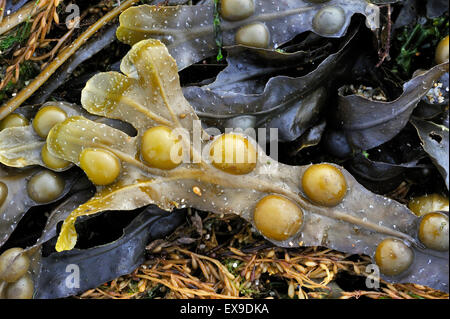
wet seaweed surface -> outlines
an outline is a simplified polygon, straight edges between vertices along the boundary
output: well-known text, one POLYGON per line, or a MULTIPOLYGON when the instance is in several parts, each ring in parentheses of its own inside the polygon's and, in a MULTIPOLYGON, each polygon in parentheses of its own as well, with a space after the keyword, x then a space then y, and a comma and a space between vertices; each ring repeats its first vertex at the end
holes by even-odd
POLYGON ((448 299, 448 113, 448 4, 438 1, 305 1, 214 0, 208 1, 124 1, 120 4, 104 0, 76 6, 81 20, 70 20, 67 1, 7 2, 0 24, 0 255, 0 298, 63 298, 124 299, 163 298, 426 299, 448 299), (179 162, 153 160, 146 150, 160 138, 180 149, 179 162), (247 153, 243 163, 217 164, 216 149, 229 139, 247 153), (333 178, 317 189, 307 177, 323 169, 333 178), (29 263, 19 279, 9 280, 24 257, 29 263), (4 261, 10 249, 23 249, 9 265, 4 261), (160 127, 180 135, 175 140, 161 136, 160 127), (80 285, 67 282, 70 271, 81 276, 80 285), (270 213, 266 215, 263 204, 272 201, 270 213), (31 291, 16 287, 24 281, 31 291), (110 162, 95 162, 96 155, 110 162), (26 21, 17 20, 20 13, 27 17, 26 21))

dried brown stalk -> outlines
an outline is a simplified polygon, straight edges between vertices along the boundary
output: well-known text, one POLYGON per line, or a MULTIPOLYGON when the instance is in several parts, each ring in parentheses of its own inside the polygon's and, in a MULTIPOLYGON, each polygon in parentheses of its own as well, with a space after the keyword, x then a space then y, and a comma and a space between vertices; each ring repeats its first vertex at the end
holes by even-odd
POLYGON ((30 1, 30 2, 23 6, 22 8, 8 16, 4 16, 3 20, 0 21, 0 35, 1 35, 11 30, 23 22, 27 19, 31 18, 42 11, 44 9, 38 7, 34 1, 30 1))
MULTIPOLYGON (((392 30, 391 6, 392 5, 388 4, 386 5, 387 9, 387 16, 386 35, 386 39, 383 48, 378 51, 380 59, 376 66, 376 68, 380 67, 386 59, 389 59, 390 55, 391 36, 392 30)), ((381 37, 382 39, 382 34, 381 37)))
POLYGON ((3 17, 5 12, 6 2, 6 0, 0 0, 0 24, 3 20, 3 17))
POLYGON ((53 23, 59 23, 59 18, 56 9, 59 4, 60 0, 40 0, 34 10, 44 10, 35 17, 30 30, 30 34, 26 44, 13 53, 14 58, 7 69, 2 81, 0 83, 0 90, 4 88, 9 82, 11 79, 15 84, 18 80, 20 75, 20 65, 24 62, 31 59, 35 51, 44 40, 45 42, 45 37, 51 29, 53 23))

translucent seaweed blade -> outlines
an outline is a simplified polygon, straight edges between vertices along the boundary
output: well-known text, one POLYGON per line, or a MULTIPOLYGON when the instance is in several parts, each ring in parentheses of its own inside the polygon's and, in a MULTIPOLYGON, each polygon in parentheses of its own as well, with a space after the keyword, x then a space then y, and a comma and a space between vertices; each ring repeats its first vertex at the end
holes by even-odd
POLYGON ((114 72, 99 74, 90 79, 82 93, 82 103, 85 109, 91 113, 121 120, 125 119, 140 132, 156 125, 163 125, 174 128, 179 127, 192 128, 192 123, 197 117, 191 110, 190 106, 181 93, 177 68, 175 62, 166 49, 159 41, 150 40, 137 43, 122 60, 121 69, 125 75, 114 72), (177 104, 177 108, 172 107, 177 104))
POLYGON ((185 220, 185 211, 175 211, 170 214, 151 205, 133 219, 123 230, 123 235, 115 241, 102 245, 85 249, 75 249, 69 252, 51 254, 41 259, 41 271, 35 276, 36 290, 35 298, 62 298, 78 294, 133 271, 144 261, 145 247, 149 241, 168 235, 185 220), (67 274, 66 267, 71 264, 76 264, 84 275, 80 285, 66 285, 67 274))
POLYGON ((48 102, 43 104, 37 109, 32 109, 24 107, 25 110, 20 110, 29 117, 30 122, 27 126, 22 126, 6 128, 0 131, 0 163, 11 167, 22 168, 30 166, 37 165, 51 169, 55 171, 63 171, 70 169, 71 165, 59 168, 49 167, 44 163, 42 156, 42 150, 47 141, 44 138, 38 135, 33 126, 33 118, 40 109, 47 107, 55 107, 64 111, 68 117, 80 115, 91 117, 79 106, 63 102, 48 102))

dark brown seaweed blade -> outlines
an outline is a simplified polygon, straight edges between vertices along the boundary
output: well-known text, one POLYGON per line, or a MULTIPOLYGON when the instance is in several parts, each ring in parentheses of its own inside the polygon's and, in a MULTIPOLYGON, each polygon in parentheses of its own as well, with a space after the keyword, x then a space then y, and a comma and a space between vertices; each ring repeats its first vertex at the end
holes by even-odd
POLYGON ((445 126, 436 124, 432 122, 415 119, 411 119, 411 122, 415 127, 422 142, 422 145, 424 149, 429 155, 441 174, 445 181, 448 190, 449 187, 449 129, 445 126))
MULTIPOLYGON (((232 63, 218 76, 212 88, 208 86, 202 87, 186 87, 182 90, 186 98, 194 108, 198 116, 209 126, 213 126, 222 129, 229 127, 237 127, 236 123, 244 116, 251 116, 254 122, 253 127, 266 128, 268 132, 270 128, 278 128, 278 138, 282 141, 293 141, 303 134, 317 119, 320 110, 324 108, 327 100, 327 86, 331 77, 336 77, 349 67, 348 58, 350 43, 358 30, 354 28, 337 53, 332 54, 319 64, 316 69, 305 75, 297 78, 285 76, 277 76, 272 78, 265 84, 264 91, 260 93, 254 92, 247 94, 222 90, 220 84, 227 81, 228 74, 234 78, 237 77, 226 69, 235 70, 239 68, 239 64, 233 58, 228 62, 232 63)), ((243 69, 241 76, 245 76, 247 70, 243 69)))
POLYGON ((76 191, 72 190, 73 193, 52 211, 48 218, 47 222, 44 229, 43 229, 41 237, 37 240, 36 244, 30 247, 26 250, 33 249, 37 246, 39 246, 53 238, 57 235, 57 226, 60 222, 64 221, 71 212, 79 206, 89 200, 94 194, 93 188, 89 188, 80 191, 76 191))
POLYGON ((430 120, 443 113, 448 110, 449 100, 449 91, 445 88, 449 88, 449 73, 447 72, 441 76, 441 77, 435 84, 435 85, 425 97, 423 97, 414 111, 413 116, 420 119, 425 120, 430 120))
POLYGON ((368 150, 380 145, 390 140, 400 132, 408 122, 414 109, 422 98, 430 89, 435 81, 439 79, 445 72, 448 72, 448 62, 441 65, 437 65, 422 75, 416 77, 404 84, 404 92, 399 98, 391 102, 384 102, 374 101, 361 96, 353 95, 343 96, 341 91, 339 101, 338 112, 343 129, 350 144, 362 150, 368 150))
POLYGON ((417 163, 424 157, 423 156, 419 156, 409 162, 396 164, 372 160, 358 152, 351 160, 349 160, 346 165, 347 169, 357 178, 359 182, 367 188, 379 194, 385 194, 393 190, 401 184, 406 178, 404 177, 411 178, 410 174, 412 170, 424 168, 429 166, 417 163))
POLYGON ((306 65, 315 65, 325 58, 330 55, 330 47, 332 46, 329 42, 325 42, 322 46, 312 50, 298 51, 292 53, 288 53, 264 49, 250 48, 240 46, 236 46, 227 48, 227 67, 218 74, 214 82, 202 87, 205 89, 221 92, 231 92, 239 94, 259 94, 263 92, 266 84, 269 79, 289 70, 306 65))
POLYGON ((67 81, 74 71, 79 65, 93 56, 115 41, 115 33, 118 25, 113 25, 101 33, 101 35, 91 40, 74 54, 61 68, 58 72, 53 75, 38 91, 33 100, 34 103, 39 104, 43 103, 51 97, 52 93, 67 81))
POLYGON ((326 128, 326 123, 325 121, 321 121, 320 123, 314 126, 309 129, 295 142, 296 144, 295 151, 292 153, 296 154, 304 149, 318 145, 321 141, 326 128))
POLYGON ((185 212, 181 210, 175 211, 170 214, 154 206, 150 206, 132 220, 132 222, 123 230, 123 235, 115 241, 107 244, 87 249, 75 249, 68 252, 54 253, 46 257, 41 257, 39 262, 34 269, 35 292, 34 299, 47 299, 62 298, 79 294, 125 274, 129 274, 143 263, 146 244, 151 240, 162 238, 168 235, 185 220, 185 212))
MULTIPOLYGON (((31 207, 42 205, 42 203, 38 203, 29 197, 27 190, 28 180, 34 175, 47 169, 39 167, 34 167, 21 170, 11 169, 0 170, 0 182, 4 183, 8 189, 8 194, 4 204, 0 208, 0 247, 5 243, 21 219, 31 207)), ((78 170, 73 169, 61 173, 57 173, 65 182, 64 190, 62 192, 57 198, 44 204, 52 203, 66 196, 71 188, 76 182, 80 176, 78 170)))
POLYGON ((442 16, 444 13, 449 11, 449 2, 445 0, 428 0, 426 6, 427 4, 427 16, 430 18, 436 18, 442 16))

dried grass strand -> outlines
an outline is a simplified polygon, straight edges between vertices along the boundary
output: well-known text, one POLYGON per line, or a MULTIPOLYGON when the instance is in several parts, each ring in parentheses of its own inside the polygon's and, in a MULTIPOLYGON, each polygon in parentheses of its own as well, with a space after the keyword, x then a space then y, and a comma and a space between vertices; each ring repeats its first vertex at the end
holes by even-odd
POLYGON ((58 56, 58 57, 48 64, 46 68, 31 82, 14 97, 10 100, 0 107, 0 120, 4 119, 4 118, 16 109, 45 83, 56 70, 71 56, 92 36, 102 27, 108 22, 114 18, 126 9, 140 0, 127 0, 120 5, 109 12, 102 17, 92 25, 84 32, 69 46, 62 51, 58 56))

